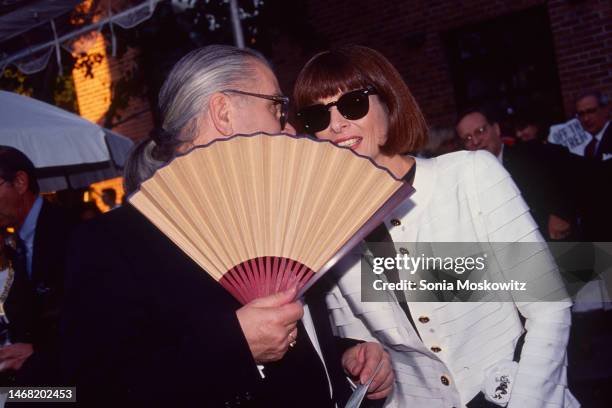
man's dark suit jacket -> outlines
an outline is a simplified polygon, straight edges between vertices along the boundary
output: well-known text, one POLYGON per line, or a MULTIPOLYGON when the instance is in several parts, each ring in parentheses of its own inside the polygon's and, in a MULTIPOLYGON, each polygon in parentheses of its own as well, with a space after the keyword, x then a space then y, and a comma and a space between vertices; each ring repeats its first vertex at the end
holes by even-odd
POLYGON ((584 241, 612 241, 612 157, 604 161, 605 155, 612 155, 612 122, 606 130, 599 144, 596 157, 585 160, 587 164, 581 175, 582 184, 581 203, 581 218, 583 223, 584 241))
POLYGON ((5 372, 0 375, 0 382, 21 386, 50 385, 56 382, 57 350, 60 312, 64 286, 64 278, 66 254, 69 238, 76 224, 76 218, 59 206, 44 201, 36 223, 32 259, 32 274, 28 280, 26 271, 17 272, 5 303, 5 308, 9 322, 9 334, 12 343, 31 343, 35 353, 28 358, 18 373, 5 372))
POLYGON ((66 251, 70 235, 75 225, 75 219, 62 208, 48 202, 44 201, 36 223, 32 259, 32 277, 28 280, 24 273, 17 274, 6 301, 6 310, 10 323, 10 334, 12 343, 22 342, 33 343, 35 351, 54 347, 56 342, 59 319, 59 314, 63 288, 66 251))
MULTIPOLYGON (((77 386, 77 398, 81 406, 125 406, 278 407, 332 407, 327 378, 322 364, 300 322, 297 345, 289 350, 281 361, 266 365, 264 380, 259 374, 235 313, 241 305, 136 210, 128 204, 82 226, 75 235, 70 250, 64 312, 61 334, 61 371, 64 384, 77 386)), ((325 307, 320 296, 309 303, 334 390, 334 396, 341 407, 350 393, 341 365, 325 307)), ((343 349, 355 343, 346 343, 343 349)))
POLYGON ((532 141, 528 142, 519 142, 512 146, 504 146, 502 159, 503 165, 508 171, 517 185, 544 237, 548 240, 548 216, 553 214, 572 223, 576 216, 577 198, 576 186, 577 178, 574 172, 582 159, 569 153, 565 147, 549 144, 544 144, 539 141, 532 141))

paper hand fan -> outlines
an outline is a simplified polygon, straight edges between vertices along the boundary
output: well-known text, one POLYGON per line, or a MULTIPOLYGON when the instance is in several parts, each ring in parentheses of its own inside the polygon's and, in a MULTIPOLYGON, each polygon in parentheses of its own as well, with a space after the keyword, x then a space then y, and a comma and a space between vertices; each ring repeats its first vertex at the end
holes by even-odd
POLYGON ((349 149, 305 136, 259 134, 239 135, 194 148, 161 168, 130 197, 129 201, 181 249, 243 304, 256 298, 279 292, 296 285, 300 288, 299 296, 380 223, 386 215, 414 191, 410 185, 393 177, 391 173, 349 149))

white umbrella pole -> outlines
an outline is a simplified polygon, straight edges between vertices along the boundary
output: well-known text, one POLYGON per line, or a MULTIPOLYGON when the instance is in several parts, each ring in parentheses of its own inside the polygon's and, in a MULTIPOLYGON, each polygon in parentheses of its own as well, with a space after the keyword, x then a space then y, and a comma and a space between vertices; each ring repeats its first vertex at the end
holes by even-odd
POLYGON ((244 39, 242 29, 238 12, 237 0, 229 0, 230 7, 230 11, 234 37, 235 45, 239 48, 245 48, 244 39))

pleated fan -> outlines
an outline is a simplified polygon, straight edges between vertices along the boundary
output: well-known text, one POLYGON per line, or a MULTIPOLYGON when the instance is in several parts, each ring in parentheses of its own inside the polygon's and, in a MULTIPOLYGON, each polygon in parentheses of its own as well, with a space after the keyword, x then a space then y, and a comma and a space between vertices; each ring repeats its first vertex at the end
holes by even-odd
POLYGON ((300 296, 321 276, 380 223, 387 214, 414 191, 410 185, 393 177, 387 170, 376 166, 372 160, 356 154, 352 150, 305 136, 259 134, 239 135, 194 148, 161 168, 130 197, 129 201, 192 259, 242 303, 298 285, 300 296))

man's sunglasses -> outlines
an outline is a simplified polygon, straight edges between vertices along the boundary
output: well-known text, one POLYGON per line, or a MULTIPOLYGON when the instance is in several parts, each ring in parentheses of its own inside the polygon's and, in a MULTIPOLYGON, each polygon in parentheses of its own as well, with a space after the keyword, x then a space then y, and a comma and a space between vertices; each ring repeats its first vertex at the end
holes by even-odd
POLYGON ((376 90, 371 86, 369 86, 364 89, 356 90, 348 92, 342 95, 337 101, 326 104, 318 104, 306 107, 297 112, 297 117, 306 132, 312 134, 319 132, 327 128, 330 125, 331 115, 329 110, 332 106, 336 106, 340 114, 345 118, 351 120, 356 120, 364 117, 369 112, 369 95, 373 95, 377 94, 376 90))
POLYGON ((233 93, 265 99, 273 101, 280 106, 280 112, 279 119, 281 127, 281 130, 284 130, 288 119, 289 103, 290 102, 289 98, 285 96, 275 95, 269 95, 253 93, 232 89, 228 89, 221 91, 224 93, 233 93))

